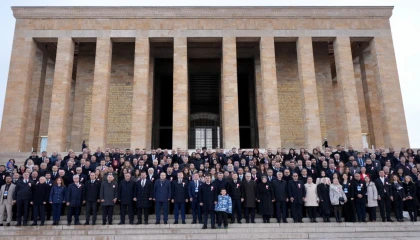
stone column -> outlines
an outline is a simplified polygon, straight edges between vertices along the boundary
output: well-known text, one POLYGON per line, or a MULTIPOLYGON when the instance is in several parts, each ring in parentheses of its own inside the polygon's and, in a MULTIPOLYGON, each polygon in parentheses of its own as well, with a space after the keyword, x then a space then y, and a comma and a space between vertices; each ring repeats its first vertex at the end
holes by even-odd
POLYGON ((67 150, 66 149, 67 126, 69 107, 73 65, 74 53, 74 43, 72 39, 67 37, 58 39, 56 59, 51 102, 51 108, 49 121, 47 152, 60 151, 58 152, 67 150))
POLYGON ((359 57, 361 73, 362 82, 364 91, 364 96, 366 104, 367 119, 370 138, 371 143, 375 146, 381 147, 385 146, 384 143, 384 139, 382 122, 379 102, 378 97, 379 92, 376 83, 375 75, 373 67, 372 60, 371 47, 364 50, 359 52, 359 57))
POLYGON ((236 37, 223 37, 223 48, 222 52, 223 56, 222 69, 221 94, 222 109, 221 113, 222 117, 222 133, 223 143, 222 147, 226 149, 230 149, 234 147, 239 148, 239 123, 238 100, 237 68, 236 47, 236 37))
POLYGON ((25 138, 27 120, 27 116, 29 104, 29 91, 31 84, 36 52, 36 44, 32 38, 14 38, 9 70, 9 72, 3 114, 0 136, 0 145, 1 151, 10 152, 14 152, 23 151, 28 152, 32 149, 23 149, 25 138))
POLYGON ((107 119, 108 111, 108 99, 110 83, 112 54, 112 42, 110 38, 105 37, 103 38, 97 38, 94 77, 92 91, 92 100, 91 121, 89 138, 89 142, 88 146, 94 150, 98 147, 105 148, 106 146, 107 119))
POLYGON ((299 78, 301 87, 302 105, 302 109, 304 121, 305 145, 308 149, 312 149, 319 145, 322 141, 319 111, 319 105, 317 93, 316 78, 314 64, 312 41, 312 37, 299 37, 297 44, 297 54, 299 78))
POLYGON ((131 148, 138 148, 142 149, 147 147, 149 145, 147 137, 152 130, 152 125, 148 123, 148 106, 153 103, 149 101, 149 88, 150 76, 149 72, 150 66, 150 48, 149 39, 146 37, 137 37, 135 44, 135 59, 134 66, 133 89, 132 112, 131 144, 131 148))
POLYGON ((259 148, 265 148, 265 132, 264 123, 263 102, 262 85, 261 72, 260 55, 256 56, 254 60, 255 70, 255 75, 256 101, 257 120, 258 128, 258 132, 259 148))
POLYGON ((397 151, 402 147, 409 148, 409 142, 405 114, 402 99, 401 91, 392 38, 390 31, 388 36, 380 37, 375 37, 370 44, 372 48, 372 60, 379 100, 379 107, 381 115, 385 147, 393 147, 397 151))
POLYGON ((189 109, 188 98, 188 67, 187 44, 187 37, 175 37, 174 42, 173 75, 173 134, 172 149, 176 148, 187 149, 188 145, 188 129, 189 125, 188 120, 189 109))
POLYGON ((334 52, 336 67, 338 85, 343 97, 343 105, 342 107, 344 111, 343 122, 343 131, 345 142, 341 145, 352 145, 356 150, 361 150, 363 146, 360 116, 358 105, 358 103, 354 71, 350 41, 350 37, 337 37, 334 42, 334 52))
POLYGON ((261 37, 260 44, 261 82, 262 80, 263 116, 263 121, 265 132, 265 148, 269 148, 276 149, 281 146, 280 124, 279 107, 278 99, 277 78, 276 65, 275 54, 274 37, 261 37))

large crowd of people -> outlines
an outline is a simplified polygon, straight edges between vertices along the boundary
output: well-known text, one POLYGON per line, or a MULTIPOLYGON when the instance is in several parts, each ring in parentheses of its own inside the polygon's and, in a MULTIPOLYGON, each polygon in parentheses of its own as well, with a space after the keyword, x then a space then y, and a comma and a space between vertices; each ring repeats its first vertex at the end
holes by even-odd
POLYGON ((52 218, 53 225, 58 225, 62 215, 67 214, 67 224, 96 225, 99 206, 102 211, 102 225, 113 224, 114 208, 119 205, 120 224, 124 224, 128 214, 128 224, 148 224, 149 214, 156 213, 155 224, 168 223, 168 213, 173 211, 173 224, 186 224, 186 213, 192 212, 192 224, 203 224, 203 229, 210 227, 228 227, 228 223, 255 223, 255 214, 261 214, 264 224, 273 221, 285 223, 290 215, 295 223, 302 222, 302 217, 308 217, 312 223, 321 217, 323 222, 329 222, 332 217, 338 222, 356 222, 377 221, 377 207, 382 221, 394 222, 392 212, 397 222, 404 222, 403 211, 407 211, 410 221, 417 221, 420 195, 420 150, 415 153, 410 149, 399 150, 378 148, 371 152, 367 149, 358 152, 350 146, 346 149, 339 145, 334 150, 330 147, 297 150, 280 148, 275 151, 243 150, 234 148, 230 150, 201 148, 191 153, 181 149, 164 149, 140 150, 99 148, 94 152, 85 147, 80 155, 70 150, 65 157, 55 152, 50 155, 43 151, 39 157, 35 151, 21 166, 16 166, 14 159, 8 160, 6 164, 0 166, 0 226, 10 226, 12 220, 16 220, 16 226, 38 225, 43 225, 52 218), (83 207, 84 219, 79 219, 83 207))

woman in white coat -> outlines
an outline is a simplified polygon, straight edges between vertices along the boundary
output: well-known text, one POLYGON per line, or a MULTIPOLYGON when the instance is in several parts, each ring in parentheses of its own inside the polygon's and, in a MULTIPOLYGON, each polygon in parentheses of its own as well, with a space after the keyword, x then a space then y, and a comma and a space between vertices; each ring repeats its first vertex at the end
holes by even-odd
POLYGON ((316 219, 317 209, 319 201, 319 199, 317 193, 317 184, 313 183, 313 181, 312 177, 308 176, 307 181, 305 185, 306 194, 304 202, 306 208, 310 218, 311 222, 317 222, 316 219))
POLYGON ((337 222, 341 223, 341 216, 342 206, 347 202, 347 198, 345 193, 344 192, 342 187, 339 183, 338 179, 336 178, 337 179, 333 179, 333 183, 330 187, 330 193, 329 191, 330 196, 330 200, 333 207, 334 214, 337 222))
POLYGON ((378 205, 378 200, 377 202, 378 196, 378 194, 376 186, 374 182, 371 182, 371 180, 369 176, 367 176, 365 177, 365 181, 367 192, 367 208, 369 215, 369 221, 374 222, 376 222, 376 208, 378 205))

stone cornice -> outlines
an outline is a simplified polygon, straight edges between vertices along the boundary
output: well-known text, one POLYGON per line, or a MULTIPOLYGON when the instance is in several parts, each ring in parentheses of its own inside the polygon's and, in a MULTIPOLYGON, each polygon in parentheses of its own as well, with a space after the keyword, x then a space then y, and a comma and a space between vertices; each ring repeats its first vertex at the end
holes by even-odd
POLYGON ((81 7, 12 7, 14 17, 17 19, 111 19, 156 19, 175 18, 179 19, 212 18, 216 19, 221 18, 233 19, 238 18, 263 18, 267 19, 286 18, 325 18, 329 19, 340 18, 380 18, 389 19, 392 14, 393 7, 388 6, 368 7, 351 6, 347 7, 280 7, 278 6, 254 7, 156 7, 81 7))

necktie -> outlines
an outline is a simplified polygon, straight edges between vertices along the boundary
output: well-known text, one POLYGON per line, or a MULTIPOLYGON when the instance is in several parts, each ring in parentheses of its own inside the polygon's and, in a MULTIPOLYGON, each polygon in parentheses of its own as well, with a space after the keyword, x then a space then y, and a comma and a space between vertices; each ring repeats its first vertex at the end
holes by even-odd
POLYGON ((27 180, 24 180, 25 183, 27 183, 27 180))
POLYGON ((143 188, 144 186, 144 180, 142 180, 142 184, 141 184, 143 188))
POLYGON ((198 188, 198 181, 195 181, 195 187, 198 188))
POLYGON ((92 179, 91 183, 93 184, 94 182, 92 179))

